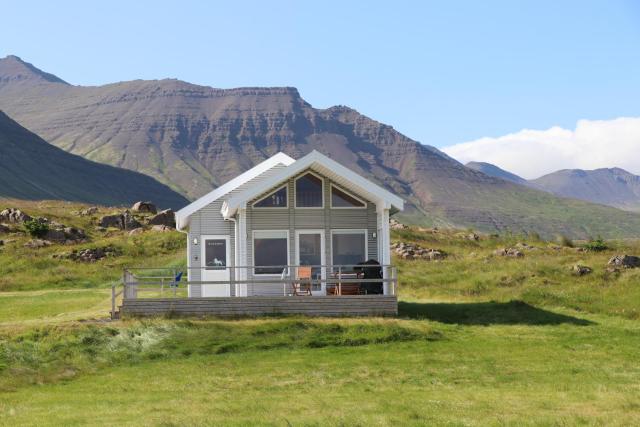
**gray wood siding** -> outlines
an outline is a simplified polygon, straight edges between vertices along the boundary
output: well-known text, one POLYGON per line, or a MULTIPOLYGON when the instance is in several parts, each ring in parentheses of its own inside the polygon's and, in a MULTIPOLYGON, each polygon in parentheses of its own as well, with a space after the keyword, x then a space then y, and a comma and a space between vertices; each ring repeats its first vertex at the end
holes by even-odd
MULTIPOLYGON (((201 242, 197 245, 193 245, 193 240, 196 236, 200 242, 202 235, 228 235, 230 238, 230 250, 231 258, 228 262, 228 266, 236 266, 235 253, 235 223, 232 221, 225 221, 220 212, 223 204, 225 200, 264 179, 269 177, 285 166, 281 164, 279 164, 235 189, 230 192, 220 199, 215 201, 193 214, 191 218, 188 236, 188 241, 190 257, 188 261, 188 266, 194 268, 190 270, 190 280, 196 281, 200 281, 202 277, 201 272, 202 263, 201 258, 201 242)), ((191 297, 201 297, 201 289, 200 285, 191 285, 191 297)), ((235 293, 235 290, 232 286, 231 293, 232 297, 235 293)), ((233 278, 234 269, 231 272, 233 278)))
MULTIPOLYGON (((331 229, 367 229, 367 239, 368 259, 378 259, 378 250, 377 237, 373 237, 373 233, 378 233, 376 205, 367 200, 367 209, 331 209, 330 205, 331 189, 331 181, 324 176, 324 208, 312 209, 295 209, 294 188, 295 176, 287 181, 288 191, 288 209, 256 209, 252 207, 253 203, 279 187, 274 187, 251 201, 247 205, 247 259, 249 264, 253 264, 253 231, 260 230, 289 230, 289 264, 295 264, 295 231, 307 229, 321 229, 325 231, 325 258, 327 264, 331 264, 331 229)), ((247 295, 283 295, 283 289, 282 284, 272 284, 248 285, 247 295)), ((299 175, 304 175, 306 171, 299 175)))
MULTIPOLYGON (((201 252, 203 243, 201 237, 203 235, 228 235, 230 238, 230 251, 231 259, 228 261, 228 265, 235 266, 235 240, 234 223, 231 221, 225 221, 220 212, 223 201, 219 200, 210 204, 192 215, 190 224, 189 233, 189 251, 191 258, 188 265, 195 268, 190 270, 190 280, 195 281, 200 281, 202 277, 201 274, 202 260, 201 252), (194 245, 193 241, 196 236, 199 242, 198 245, 194 245)), ((191 297, 202 297, 200 285, 191 285, 191 297)), ((234 295, 235 289, 231 289, 231 295, 234 295)))

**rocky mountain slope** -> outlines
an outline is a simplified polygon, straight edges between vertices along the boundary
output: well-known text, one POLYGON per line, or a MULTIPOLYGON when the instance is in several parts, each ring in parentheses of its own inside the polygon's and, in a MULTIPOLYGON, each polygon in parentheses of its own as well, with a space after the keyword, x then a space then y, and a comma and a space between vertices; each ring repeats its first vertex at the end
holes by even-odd
POLYGON ((0 108, 51 143, 68 151, 96 161, 130 169, 150 175, 193 199, 280 150, 297 158, 315 148, 397 193, 409 202, 403 220, 427 224, 468 226, 487 231, 535 231, 545 235, 560 233, 581 236, 592 234, 615 235, 640 234, 640 217, 612 209, 558 198, 471 170, 434 148, 423 145, 378 122, 344 106, 316 109, 303 100, 296 89, 287 87, 222 89, 200 86, 176 80, 130 81, 95 87, 74 86, 39 70, 16 57, 0 58, 0 108))
POLYGON ((561 170, 530 181, 536 187, 563 197, 569 197, 617 207, 621 209, 640 212, 640 177, 619 168, 602 168, 594 170, 583 170, 577 169, 561 170))
POLYGON ((66 152, 50 144, 24 128, 0 111, 0 198, 15 198, 28 200, 51 199, 76 201, 107 205, 128 205, 137 200, 155 200, 160 206, 178 208, 189 202, 184 197, 150 177, 139 173, 94 162, 66 152))
POLYGON ((569 169, 557 171, 532 180, 527 180, 487 162, 469 162, 465 166, 491 176, 551 193, 560 197, 571 198, 606 205, 633 212, 640 212, 640 176, 635 175, 620 168, 604 168, 593 170, 569 169))
POLYGON ((473 161, 468 163, 464 166, 483 173, 487 175, 502 179, 518 184, 525 185, 529 185, 529 182, 525 179, 517 175, 500 168, 497 166, 490 163, 482 162, 477 162, 473 161))

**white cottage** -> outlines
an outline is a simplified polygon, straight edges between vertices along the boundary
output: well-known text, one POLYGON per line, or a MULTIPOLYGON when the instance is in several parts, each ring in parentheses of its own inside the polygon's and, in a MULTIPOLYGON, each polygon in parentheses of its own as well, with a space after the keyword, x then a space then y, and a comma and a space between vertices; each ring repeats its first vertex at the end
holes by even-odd
POLYGON ((236 307, 231 314, 285 313, 346 314, 392 314, 397 312, 395 268, 391 266, 389 215, 404 208, 402 199, 319 152, 314 151, 297 160, 282 153, 278 153, 175 213, 177 228, 188 234, 188 300, 197 300, 202 304, 218 304, 221 300, 236 307))

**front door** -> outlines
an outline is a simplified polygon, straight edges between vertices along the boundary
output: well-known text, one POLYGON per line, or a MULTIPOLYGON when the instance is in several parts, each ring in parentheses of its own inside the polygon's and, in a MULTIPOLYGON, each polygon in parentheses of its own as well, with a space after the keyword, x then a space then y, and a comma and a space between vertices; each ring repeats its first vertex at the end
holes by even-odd
MULTIPOLYGON (((203 264, 201 281, 205 282, 210 281, 230 281, 230 268, 227 267, 230 260, 230 237, 225 235, 215 236, 209 235, 207 236, 201 236, 202 246, 202 253, 201 257, 203 264)), ((202 284, 202 297, 226 297, 230 296, 230 283, 222 284, 202 284)))
POLYGON ((303 266, 317 266, 312 268, 312 279, 319 282, 313 284, 312 293, 315 295, 326 295, 326 289, 325 283, 320 283, 320 279, 325 278, 325 269, 318 266, 325 265, 325 245, 324 230, 298 230, 296 233, 296 264, 303 266))

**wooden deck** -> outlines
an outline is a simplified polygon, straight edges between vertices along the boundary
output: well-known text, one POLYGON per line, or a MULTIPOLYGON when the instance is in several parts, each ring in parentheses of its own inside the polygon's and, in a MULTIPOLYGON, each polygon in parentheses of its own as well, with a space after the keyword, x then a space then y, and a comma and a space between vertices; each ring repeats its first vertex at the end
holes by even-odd
POLYGON ((192 298, 147 298, 125 299, 120 307, 120 314, 124 316, 159 316, 166 315, 214 317, 247 317, 265 315, 349 316, 397 316, 398 312, 397 297, 393 295, 354 295, 352 296, 308 296, 304 297, 274 296, 228 297, 192 298))

